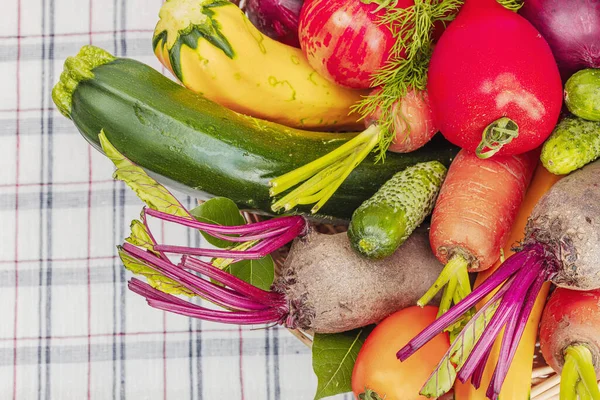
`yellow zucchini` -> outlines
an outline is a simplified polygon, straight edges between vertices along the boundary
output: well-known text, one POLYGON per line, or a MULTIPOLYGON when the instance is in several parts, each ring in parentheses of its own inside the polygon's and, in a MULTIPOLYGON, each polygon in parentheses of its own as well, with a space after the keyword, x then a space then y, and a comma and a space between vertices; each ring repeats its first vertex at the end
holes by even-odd
POLYGON ((156 56, 186 87, 234 111, 293 127, 308 129, 315 128, 350 129, 358 127, 358 114, 350 114, 350 107, 361 99, 365 92, 341 87, 324 79, 309 65, 301 50, 275 41, 259 32, 237 6, 225 0, 167 0, 161 8, 157 25, 154 33, 153 46, 156 56))

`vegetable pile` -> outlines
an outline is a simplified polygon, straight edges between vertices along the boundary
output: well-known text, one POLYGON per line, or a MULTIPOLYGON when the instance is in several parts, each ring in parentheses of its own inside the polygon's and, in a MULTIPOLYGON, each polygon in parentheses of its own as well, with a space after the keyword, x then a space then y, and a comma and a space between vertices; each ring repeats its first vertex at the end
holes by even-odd
POLYGON ((84 46, 78 54, 68 58, 52 96, 57 107, 75 125, 85 139, 115 164, 115 178, 127 184, 146 205, 117 252, 132 275, 128 288, 154 308, 192 318, 241 325, 281 325, 313 340, 313 368, 319 380, 315 399, 351 391, 360 399, 408 400, 440 397, 453 392, 455 399, 529 399, 534 348, 537 338, 547 364, 562 375, 560 399, 600 399, 600 144, 600 5, 590 0, 278 0, 241 2, 245 9, 227 0, 167 0, 161 7, 152 42, 153 53, 180 83, 135 60, 116 57, 97 47, 84 46), (153 219, 199 231, 204 239, 200 248, 159 241, 150 227, 153 219), (166 187, 198 197, 202 204, 188 211, 166 187), (262 216, 247 223, 240 210, 262 216))

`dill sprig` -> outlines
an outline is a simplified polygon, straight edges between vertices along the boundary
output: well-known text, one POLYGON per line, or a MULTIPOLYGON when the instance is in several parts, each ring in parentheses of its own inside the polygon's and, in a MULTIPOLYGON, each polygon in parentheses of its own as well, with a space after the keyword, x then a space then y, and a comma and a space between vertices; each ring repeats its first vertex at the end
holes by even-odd
POLYGON ((389 58, 383 68, 375 73, 372 79, 371 87, 380 87, 380 90, 369 95, 353 107, 353 111, 358 112, 363 118, 374 113, 379 108, 382 112, 378 123, 383 133, 377 147, 378 154, 378 160, 384 161, 385 153, 395 138, 393 123, 394 117, 394 103, 406 95, 409 89, 422 90, 426 89, 428 66, 432 51, 432 36, 434 24, 439 21, 445 24, 453 20, 463 2, 462 0, 446 0, 439 3, 435 0, 416 0, 414 5, 406 8, 397 8, 395 2, 391 1, 384 5, 384 11, 377 22, 388 27, 395 39, 395 43, 391 50, 389 58))
MULTIPOLYGON (((394 103, 405 96, 410 89, 420 91, 426 89, 428 68, 432 50, 434 24, 439 23, 447 24, 455 18, 465 0, 415 0, 414 5, 406 8, 397 8, 397 1, 389 0, 361 0, 365 3, 378 3, 379 7, 375 11, 384 10, 379 19, 379 23, 388 27, 395 39, 395 43, 391 50, 390 57, 382 69, 376 72, 372 78, 371 87, 380 87, 380 89, 365 97, 351 109, 363 118, 373 114, 379 109, 381 114, 377 123, 383 131, 377 147, 378 161, 384 161, 385 153, 394 140, 395 136, 394 125, 394 103)), ((497 0, 506 8, 516 11, 522 6, 523 0, 497 0)))

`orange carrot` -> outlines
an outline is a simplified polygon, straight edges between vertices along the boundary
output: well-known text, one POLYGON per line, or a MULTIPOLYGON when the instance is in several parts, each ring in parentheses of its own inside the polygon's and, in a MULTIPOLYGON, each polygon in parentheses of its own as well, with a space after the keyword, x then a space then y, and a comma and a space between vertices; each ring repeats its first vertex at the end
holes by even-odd
POLYGON ((430 240, 432 248, 437 258, 446 265, 439 278, 426 294, 419 301, 419 305, 427 304, 443 286, 447 284, 440 306, 440 315, 448 310, 452 302, 457 303, 471 292, 468 273, 488 269, 500 258, 500 250, 505 244, 537 163, 539 151, 534 151, 519 155, 502 158, 480 159, 476 155, 465 150, 461 150, 450 167, 438 197, 431 221, 430 240))
MULTIPOLYGON (((550 286, 550 283, 545 283, 537 298, 526 327, 500 394, 500 399, 521 400, 528 400, 531 386, 532 363, 537 334, 537 330, 550 286)), ((538 201, 561 177, 551 174, 540 164, 537 168, 534 177, 522 203, 505 246, 504 247, 504 256, 508 257, 514 253, 512 248, 524 239, 525 228, 528 218, 538 201)), ((481 386, 478 390, 468 381, 464 384, 457 380, 454 387, 456 400, 487 400, 486 391, 498 360, 502 339, 502 334, 496 340, 483 374, 481 386)), ((503 262, 499 261, 491 268, 478 274, 475 287, 479 285, 489 277, 503 262)), ((487 302, 495 293, 491 293, 479 303, 478 308, 487 302)))

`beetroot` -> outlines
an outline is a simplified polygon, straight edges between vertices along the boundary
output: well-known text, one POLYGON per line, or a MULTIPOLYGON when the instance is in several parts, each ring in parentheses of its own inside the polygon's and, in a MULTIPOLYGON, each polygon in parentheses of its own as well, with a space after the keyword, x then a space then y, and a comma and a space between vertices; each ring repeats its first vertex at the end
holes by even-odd
MULTIPOLYGON (((261 290, 207 263, 189 255, 194 253, 194 249, 178 248, 157 245, 153 248, 158 251, 185 253, 178 266, 128 243, 123 245, 122 250, 126 255, 180 284, 188 290, 229 310, 225 311, 207 309, 170 294, 164 293, 135 278, 129 282, 130 289, 146 298, 150 306, 190 317, 219 322, 238 324, 255 324, 278 323, 288 327, 323 333, 342 332, 375 323, 396 311, 414 304, 434 281, 442 267, 430 251, 426 229, 422 229, 415 232, 392 256, 380 261, 372 261, 361 257, 352 250, 346 234, 326 235, 311 231, 296 240, 282 269, 279 277, 272 286, 272 291, 261 290), (188 271, 205 276, 225 286, 221 287, 188 271)), ((246 257, 240 252, 230 252, 223 257, 246 257)), ((197 227, 194 221, 186 220, 189 227, 197 227)), ((209 250, 195 251, 195 253, 209 254, 209 250)), ((234 231, 240 227, 221 227, 234 231)), ((173 221, 178 221, 178 217, 168 217, 173 221)), ((251 225, 246 225, 247 229, 252 229, 251 225)))
POLYGON ((581 399, 587 398, 595 399, 600 397, 597 381, 600 377, 600 290, 588 291, 584 292, 558 288, 553 293, 544 310, 540 325, 540 346, 544 359, 557 373, 561 373, 561 398, 577 398, 577 393, 581 399), (583 385, 578 384, 579 380, 583 385))
POLYGON ((457 338, 446 357, 440 365, 441 369, 432 375, 432 381, 437 382, 440 373, 445 374, 445 382, 452 381, 457 378, 463 383, 474 376, 486 359, 497 335, 504 329, 504 334, 499 361, 487 392, 488 399, 497 399, 536 298, 545 281, 551 281, 560 287, 578 290, 600 289, 600 160, 575 172, 559 181, 540 199, 528 220, 525 238, 519 251, 505 261, 484 283, 416 337, 396 355, 400 360, 406 359, 433 337, 460 319, 462 315, 484 297, 499 287, 499 291, 472 319, 457 338), (464 338, 477 331, 470 340, 464 338))

